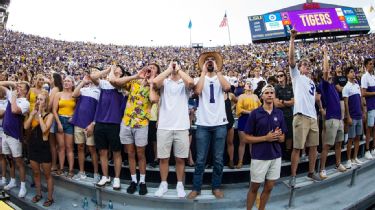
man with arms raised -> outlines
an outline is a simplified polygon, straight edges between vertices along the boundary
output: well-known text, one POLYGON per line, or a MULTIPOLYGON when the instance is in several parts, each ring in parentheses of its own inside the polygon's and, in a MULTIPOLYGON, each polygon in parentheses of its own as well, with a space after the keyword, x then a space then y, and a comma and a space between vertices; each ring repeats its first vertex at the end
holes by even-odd
POLYGON ((315 108, 315 102, 316 90, 314 82, 308 77, 312 70, 310 62, 306 59, 302 59, 296 67, 294 41, 297 34, 296 30, 292 29, 291 32, 289 54, 289 63, 290 73, 292 80, 293 91, 295 96, 295 101, 293 115, 294 113, 293 122, 293 149, 291 157, 291 178, 289 184, 291 187, 295 187, 296 179, 296 174, 301 152, 305 147, 309 147, 309 172, 307 176, 308 178, 316 181, 320 181, 320 177, 315 174, 315 164, 317 156, 317 147, 319 144, 319 130, 317 122, 317 114, 315 108))

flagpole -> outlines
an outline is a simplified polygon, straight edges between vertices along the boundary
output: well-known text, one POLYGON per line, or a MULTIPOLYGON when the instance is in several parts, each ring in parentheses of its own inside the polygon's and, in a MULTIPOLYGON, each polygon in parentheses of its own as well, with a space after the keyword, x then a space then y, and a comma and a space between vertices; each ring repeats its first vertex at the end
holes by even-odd
POLYGON ((225 11, 225 13, 227 16, 227 22, 228 34, 230 46, 231 46, 231 41, 230 32, 229 23, 228 19, 229 19, 227 14, 225 11))
POLYGON ((191 28, 189 29, 190 31, 190 47, 192 47, 192 43, 191 34, 191 28))

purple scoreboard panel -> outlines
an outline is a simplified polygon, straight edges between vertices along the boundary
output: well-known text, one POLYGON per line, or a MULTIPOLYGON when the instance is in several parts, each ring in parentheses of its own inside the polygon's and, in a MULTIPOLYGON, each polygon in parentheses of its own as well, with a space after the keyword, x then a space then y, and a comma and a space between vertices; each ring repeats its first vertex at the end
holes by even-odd
POLYGON ((370 30, 370 28, 365 15, 361 8, 351 8, 341 7, 339 8, 330 8, 314 9, 279 12, 270 13, 262 15, 250 16, 248 18, 252 39, 254 41, 265 39, 281 38, 289 36, 289 30, 293 27, 299 32, 303 34, 312 33, 343 31, 351 31, 370 30))

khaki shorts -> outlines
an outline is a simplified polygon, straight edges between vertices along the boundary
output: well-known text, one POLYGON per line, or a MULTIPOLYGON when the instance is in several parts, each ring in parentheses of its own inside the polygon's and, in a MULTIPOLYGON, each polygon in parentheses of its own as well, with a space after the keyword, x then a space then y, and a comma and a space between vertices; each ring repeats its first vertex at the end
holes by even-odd
POLYGON ((340 142, 344 140, 344 128, 343 121, 341 120, 334 119, 330 119, 325 121, 325 133, 323 141, 324 144, 330 145, 334 145, 336 142, 340 142))
POLYGON ((298 114, 293 117, 293 148, 298 149, 304 149, 305 147, 318 146, 319 144, 319 130, 318 126, 317 121, 316 119, 302 115, 298 114))
POLYGON ((21 141, 5 134, 4 135, 2 141, 2 153, 5 155, 11 155, 13 158, 17 158, 22 157, 22 145, 21 141))
POLYGON ((280 178, 281 168, 281 158, 276 158, 278 159, 268 160, 258 160, 252 159, 251 161, 250 170, 251 182, 258 183, 262 183, 266 180, 276 180, 280 178))
POLYGON ((189 131, 187 130, 177 130, 179 131, 171 130, 166 130, 158 129, 157 132, 157 157, 162 159, 169 158, 170 156, 172 144, 173 146, 174 156, 178 158, 188 158, 190 145, 189 142, 189 131))
POLYGON ((75 144, 82 144, 86 143, 86 145, 91 146, 95 146, 94 135, 89 136, 91 137, 86 137, 86 133, 84 129, 77 126, 75 126, 74 129, 74 134, 75 144))

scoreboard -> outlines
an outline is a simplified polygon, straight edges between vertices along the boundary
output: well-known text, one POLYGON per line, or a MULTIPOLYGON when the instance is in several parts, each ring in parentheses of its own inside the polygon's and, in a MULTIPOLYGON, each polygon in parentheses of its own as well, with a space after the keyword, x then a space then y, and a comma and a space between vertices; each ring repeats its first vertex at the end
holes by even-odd
POLYGON ((339 31, 369 31, 370 27, 362 8, 354 8, 340 7, 338 8, 328 8, 316 9, 274 12, 262 15, 249 16, 248 18, 252 40, 254 41, 268 39, 280 38, 289 36, 289 30, 294 27, 298 32, 303 34, 316 33, 339 31))

